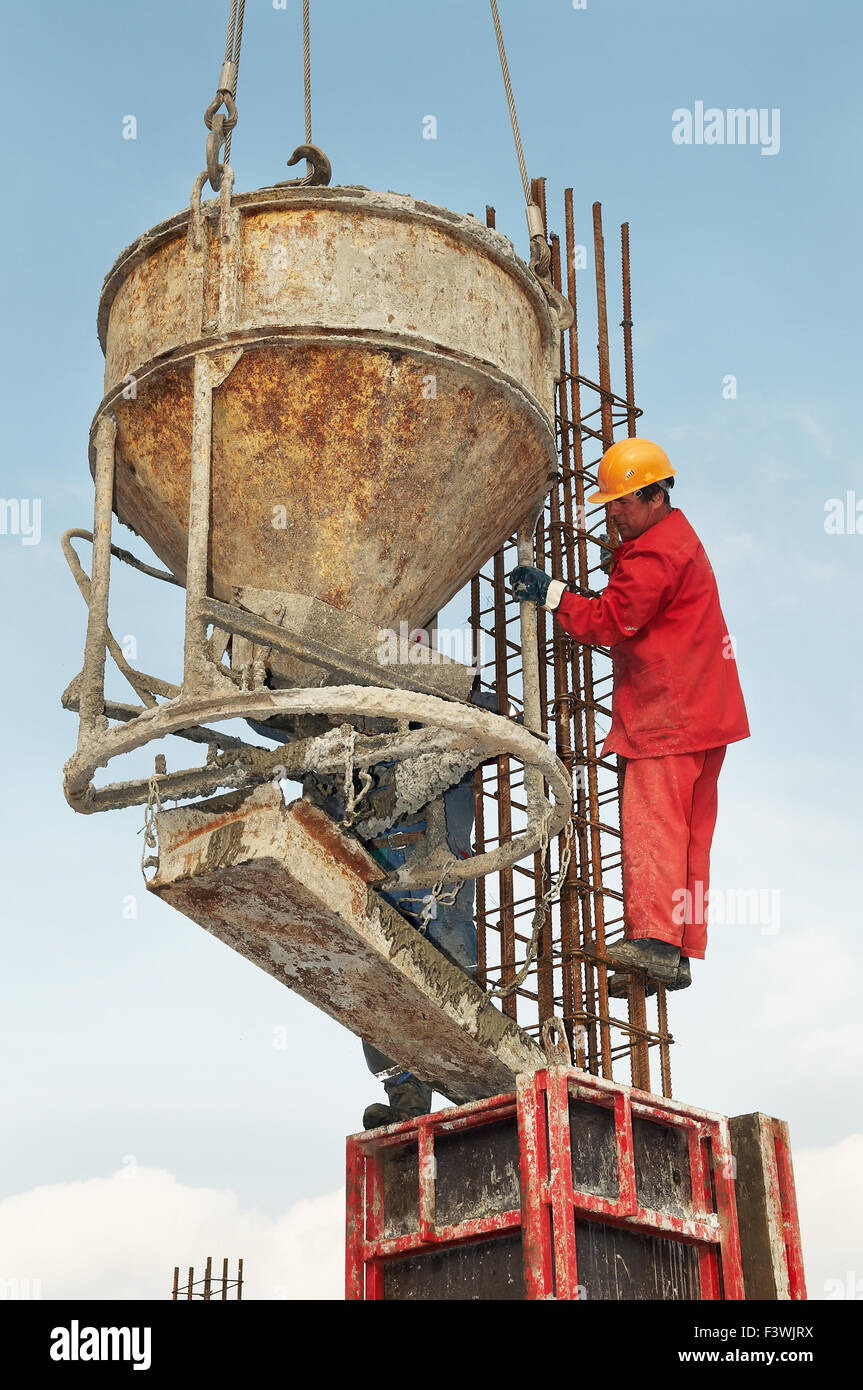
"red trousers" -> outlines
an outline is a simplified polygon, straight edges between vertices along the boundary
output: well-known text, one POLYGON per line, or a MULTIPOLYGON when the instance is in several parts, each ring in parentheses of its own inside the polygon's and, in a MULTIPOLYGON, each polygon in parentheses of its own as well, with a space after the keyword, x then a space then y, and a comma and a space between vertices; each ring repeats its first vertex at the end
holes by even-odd
POLYGON ((701 752, 626 760, 622 797, 623 883, 628 939, 654 938, 679 946, 685 957, 703 959, 706 953, 710 850, 717 814, 717 781, 727 748, 723 746, 701 752))

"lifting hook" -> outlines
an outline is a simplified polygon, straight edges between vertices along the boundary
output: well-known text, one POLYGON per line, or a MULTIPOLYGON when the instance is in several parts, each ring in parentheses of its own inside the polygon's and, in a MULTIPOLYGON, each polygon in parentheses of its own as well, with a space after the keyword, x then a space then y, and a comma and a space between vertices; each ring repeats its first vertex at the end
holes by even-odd
POLYGON ((308 144, 304 144, 297 147, 287 162, 288 168, 296 165, 301 159, 305 159, 310 166, 307 174, 303 177, 293 180, 288 180, 276 186, 324 186, 329 185, 332 174, 331 164, 328 158, 319 147, 308 144))

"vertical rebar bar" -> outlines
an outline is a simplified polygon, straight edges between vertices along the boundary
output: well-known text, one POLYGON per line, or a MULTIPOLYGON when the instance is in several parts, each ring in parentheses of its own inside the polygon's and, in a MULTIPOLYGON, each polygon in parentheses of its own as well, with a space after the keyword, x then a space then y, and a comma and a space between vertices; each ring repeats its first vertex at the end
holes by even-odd
MULTIPOLYGON (((522 666, 525 697, 525 724, 544 733, 548 732, 547 697, 546 613, 531 603, 521 605, 522 629, 522 666), (532 693, 529 710, 528 684, 532 692, 535 686, 535 701, 532 693)), ((555 1011, 553 979, 552 914, 547 911, 540 933, 536 960, 537 992, 540 1022, 552 1017, 555 1011)), ((545 536, 544 517, 547 504, 545 499, 538 509, 533 534, 523 540, 519 531, 518 558, 520 564, 536 565, 545 570, 545 536)), ((530 815, 540 798, 547 799, 547 789, 542 777, 525 768, 525 784, 530 815)), ((537 901, 546 890, 552 865, 537 852, 534 856, 534 888, 537 901)), ((541 212, 547 238, 545 178, 532 179, 531 195, 541 212)))
POLYGON ((634 1030, 630 1037, 631 1084, 638 1089, 650 1092, 649 1046, 646 1037, 647 1026, 645 989, 638 979, 630 976, 627 983, 627 991, 629 1011, 629 1022, 634 1030))
MULTIPOLYGON (((563 492, 568 582, 586 591, 589 566, 585 514, 578 349, 578 300, 575 261, 573 190, 568 188, 565 192, 565 232, 567 283, 566 293, 574 311, 574 320, 566 336, 570 382, 570 398, 568 402, 564 378, 560 384, 561 418, 570 421, 569 428, 562 427, 564 474, 563 492)), ((568 682, 573 696, 569 706, 579 767, 575 802, 578 840, 580 932, 578 918, 574 921, 573 947, 593 938, 589 829, 588 771, 595 773, 595 764, 588 760, 585 725, 593 717, 585 712, 583 703, 586 695, 581 676, 582 656, 576 643, 568 640, 569 660, 568 682)), ((585 1014, 586 1001, 583 989, 583 958, 579 952, 572 965, 574 1057, 580 1067, 589 1065, 586 1042, 596 1058, 596 1021, 585 1014)))
MULTIPOLYGON (((494 555, 494 577, 495 685, 501 709, 508 708, 507 631, 503 549, 494 555)), ((500 983, 505 986, 513 982, 516 975, 513 876, 513 869, 507 868, 498 873, 500 952, 500 983)), ((497 807, 498 843, 507 841, 512 836, 512 816, 510 758, 504 753, 497 758, 497 778, 498 794, 497 807)), ((502 1011, 513 1019, 517 1019, 517 997, 513 992, 502 999, 502 1011)))
POLYGON ((613 422, 611 390, 604 241, 602 226, 601 203, 597 202, 593 204, 593 219, 598 334, 599 381, 601 389, 601 411, 603 446, 607 449, 613 443, 613 422))
MULTIPOLYGON (((486 925, 487 903, 485 876, 480 876, 476 881, 477 983, 484 989, 486 985, 487 946, 486 937, 486 925)), ((481 764, 474 772, 475 830, 474 838, 476 854, 485 851, 484 770, 481 764)), ((471 627, 474 657, 478 673, 481 674, 482 634, 480 610, 480 578, 478 574, 471 579, 471 627)))
MULTIPOLYGON (((581 648, 587 752, 588 807, 593 904, 592 941, 588 937, 584 943, 601 955, 605 952, 605 905, 600 824, 601 818, 597 769, 593 649, 583 644, 581 648)), ((587 1008, 592 1020, 598 1019, 598 1041, 595 1027, 590 1028, 588 1038, 593 1050, 598 1045, 598 1058, 594 1052, 594 1062, 603 1078, 613 1079, 606 969, 587 960, 585 964, 585 988, 587 1008)), ((612 430, 608 347, 600 204, 593 205, 599 337, 601 404, 603 436, 608 428, 610 443, 612 430)), ((572 412, 576 458, 576 498, 578 523, 587 530, 584 464, 580 431, 581 409, 578 375, 578 340, 574 325, 570 331, 573 355, 571 368, 572 412)), ((590 564, 585 540, 584 569, 579 577, 584 591, 590 590, 590 564)), ((575 277, 573 256, 571 264, 573 283, 575 277)), ((571 221, 571 190, 567 190, 570 200, 569 209, 571 221)))
MULTIPOLYGON (((561 1014, 576 1066, 584 1066, 582 1019, 581 962, 577 952, 579 903, 576 881, 586 858, 583 836, 578 827, 577 818, 581 809, 578 784, 580 715, 574 708, 580 692, 576 681, 568 690, 573 672, 569 654, 573 645, 560 625, 554 622, 552 631, 553 711, 557 752, 573 779, 575 830, 570 861, 561 887, 558 914, 560 936, 561 1014)), ((560 347, 560 379, 556 391, 560 418, 561 477, 551 490, 549 513, 549 537, 552 575, 574 582, 571 528, 565 525, 560 511, 572 513, 572 490, 570 436, 564 422, 567 410, 565 383, 566 359, 566 337, 562 333, 560 347)), ((552 239, 552 276, 555 287, 562 291, 560 239, 555 235, 552 239)), ((558 841, 559 857, 562 852, 564 838, 562 834, 558 841)))
POLYGON ((627 431, 630 438, 636 434, 636 418, 632 342, 631 285, 630 262, 629 223, 621 224, 621 255, 622 277, 623 317, 621 324, 623 331, 626 399, 627 407, 627 431))
POLYGON ((668 1034, 667 1005, 667 997, 665 987, 660 985, 657 992, 658 1031, 660 1035, 659 1051, 660 1055, 660 1070, 662 1093, 665 1097, 670 1097, 672 1093, 670 1054, 668 1034))

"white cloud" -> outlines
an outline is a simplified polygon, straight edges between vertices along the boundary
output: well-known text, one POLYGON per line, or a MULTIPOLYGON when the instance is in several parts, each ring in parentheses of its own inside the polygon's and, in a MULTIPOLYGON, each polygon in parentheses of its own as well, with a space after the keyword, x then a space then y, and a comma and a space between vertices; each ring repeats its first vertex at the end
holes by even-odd
POLYGON ((174 1265, 180 1265, 182 1277, 193 1263, 196 1278, 202 1277, 207 1255, 213 1255, 213 1269, 220 1273, 222 1257, 228 1256, 231 1276, 235 1277, 238 1257, 244 1258, 244 1299, 341 1299, 344 1295, 344 1193, 336 1192, 294 1203, 278 1219, 241 1207, 236 1196, 228 1190, 188 1187, 166 1170, 138 1167, 101 1178, 38 1187, 0 1202, 0 1285, 7 1292, 38 1286, 42 1299, 169 1299, 174 1265))

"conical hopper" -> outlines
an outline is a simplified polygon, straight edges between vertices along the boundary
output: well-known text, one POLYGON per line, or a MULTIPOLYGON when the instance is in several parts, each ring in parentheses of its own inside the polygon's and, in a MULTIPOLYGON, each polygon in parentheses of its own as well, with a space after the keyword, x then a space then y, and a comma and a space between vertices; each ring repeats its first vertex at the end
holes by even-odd
POLYGON ((476 221, 403 197, 360 189, 276 187, 234 197, 227 210, 216 200, 205 205, 197 238, 188 211, 158 225, 122 254, 104 282, 98 328, 106 358, 105 399, 118 418, 115 511, 182 581, 185 576, 195 353, 240 345, 244 354, 213 396, 210 580, 213 596, 228 601, 237 588, 306 595, 383 627, 425 623, 503 542, 546 490, 556 464, 553 418, 559 335, 542 290, 507 239, 476 221))

